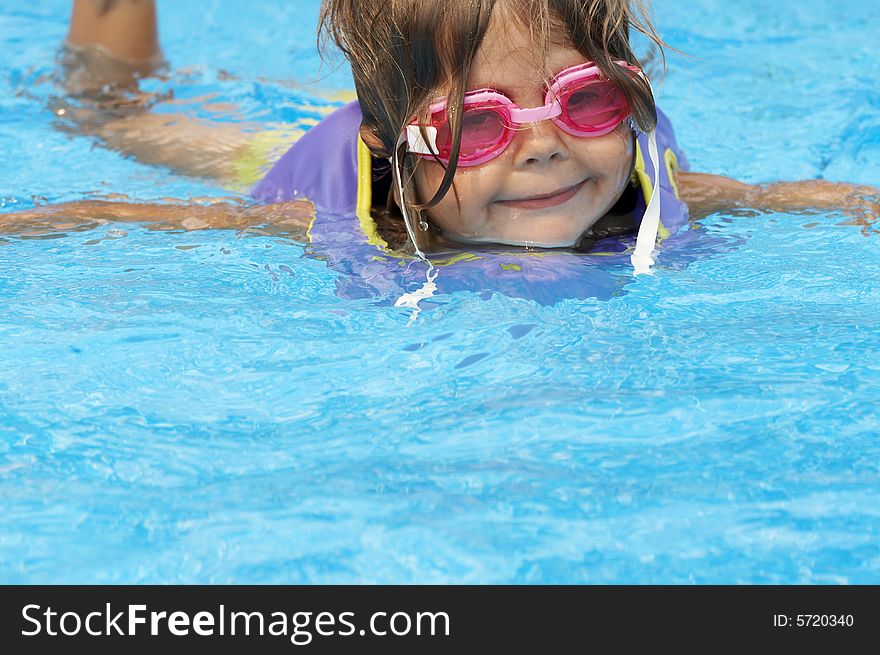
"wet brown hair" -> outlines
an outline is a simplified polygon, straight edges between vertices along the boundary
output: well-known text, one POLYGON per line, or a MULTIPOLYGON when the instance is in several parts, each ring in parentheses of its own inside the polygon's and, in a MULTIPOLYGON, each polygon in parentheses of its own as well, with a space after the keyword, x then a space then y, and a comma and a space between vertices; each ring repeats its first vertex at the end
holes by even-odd
MULTIPOLYGON (((450 161, 437 193, 429 201, 411 207, 417 212, 435 205, 449 192, 457 167, 461 131, 460 115, 471 66, 488 29, 493 11, 504 10, 506 19, 516 20, 535 37, 536 55, 543 62, 543 53, 555 38, 558 43, 560 27, 566 32, 567 42, 594 63, 623 91, 632 109, 635 123, 646 132, 656 125, 656 109, 648 83, 630 75, 615 63, 616 59, 639 64, 630 42, 631 29, 642 33, 656 45, 662 57, 664 44, 653 27, 644 2, 635 0, 324 0, 321 10, 319 42, 324 50, 331 39, 350 61, 364 125, 381 145, 371 147, 376 156, 390 157, 405 126, 424 111, 439 91, 446 92, 453 140, 450 161)), ((415 157, 404 159, 407 179, 411 179, 415 157)))

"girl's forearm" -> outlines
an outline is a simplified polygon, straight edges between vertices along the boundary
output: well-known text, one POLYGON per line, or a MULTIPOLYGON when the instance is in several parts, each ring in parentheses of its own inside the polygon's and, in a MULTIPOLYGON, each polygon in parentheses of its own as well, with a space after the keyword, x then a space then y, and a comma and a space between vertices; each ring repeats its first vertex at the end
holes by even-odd
POLYGON ((812 180, 799 182, 783 182, 753 187, 750 206, 759 209, 766 209, 776 211, 823 210, 848 209, 880 202, 880 190, 872 187, 830 182, 822 180, 812 180))
POLYGON ((158 204, 89 200, 41 206, 31 210, 0 214, 0 233, 24 236, 36 236, 44 234, 89 229, 105 223, 126 222, 143 223, 157 228, 194 230, 209 229, 243 229, 256 226, 265 226, 268 233, 299 239, 305 235, 314 214, 313 204, 303 201, 297 201, 264 205, 255 205, 232 199, 214 199, 199 203, 183 203, 173 202, 158 204))
POLYGON ((880 211, 880 190, 872 187, 830 182, 822 180, 812 180, 797 182, 785 182, 763 185, 750 185, 721 176, 680 171, 676 176, 681 197, 689 207, 692 215, 697 217, 720 211, 739 208, 784 212, 839 210, 848 211, 880 211))
POLYGON ((131 62, 153 61, 159 58, 160 50, 156 19, 156 9, 154 0, 74 0, 67 43, 80 47, 98 46, 114 57, 131 62))

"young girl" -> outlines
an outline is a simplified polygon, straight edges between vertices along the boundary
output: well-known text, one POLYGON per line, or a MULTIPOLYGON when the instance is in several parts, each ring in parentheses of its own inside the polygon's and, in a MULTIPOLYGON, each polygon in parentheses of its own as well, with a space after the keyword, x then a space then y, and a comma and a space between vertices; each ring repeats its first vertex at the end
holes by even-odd
MULTIPOLYGON (((44 207, 6 219, 7 227, 75 220, 163 220, 190 229, 270 224, 326 245, 363 241, 387 254, 413 249, 418 255, 476 249, 481 244, 589 252, 625 249, 637 271, 648 271, 657 241, 669 237, 691 218, 733 208, 784 211, 844 209, 870 225, 878 210, 876 189, 818 181, 752 186, 718 176, 690 172, 667 117, 656 107, 651 87, 632 48, 629 34, 635 29, 663 48, 640 3, 623 0, 456 0, 442 3, 407 0, 324 0, 321 22, 324 36, 332 38, 351 62, 358 100, 338 110, 295 142, 250 192, 257 204, 221 202, 151 205, 87 201, 44 207), (322 223, 313 206, 352 220, 322 223), (634 249, 618 236, 638 234, 634 249)), ((138 110, 126 115, 106 92, 108 87, 131 91, 138 77, 160 60, 153 0, 75 0, 68 43, 103 95, 90 112, 69 116, 80 129, 141 160, 231 182, 253 173, 253 163, 271 158, 285 132, 276 129, 255 137, 243 131, 138 110)))

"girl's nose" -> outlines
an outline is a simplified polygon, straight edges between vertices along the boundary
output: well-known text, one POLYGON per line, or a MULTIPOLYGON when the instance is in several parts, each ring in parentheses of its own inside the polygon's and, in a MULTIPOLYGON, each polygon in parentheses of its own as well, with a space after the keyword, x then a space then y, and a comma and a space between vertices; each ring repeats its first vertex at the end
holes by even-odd
POLYGON ((532 166, 545 164, 555 160, 562 161, 568 157, 568 150, 560 134, 560 130, 549 120, 526 124, 521 127, 512 144, 515 149, 515 162, 517 166, 532 166))

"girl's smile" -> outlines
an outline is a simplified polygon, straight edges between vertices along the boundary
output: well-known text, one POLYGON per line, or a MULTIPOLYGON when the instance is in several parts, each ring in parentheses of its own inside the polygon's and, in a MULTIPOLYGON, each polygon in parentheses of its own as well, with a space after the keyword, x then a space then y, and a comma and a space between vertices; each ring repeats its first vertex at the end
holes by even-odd
POLYGON ((586 184, 588 180, 583 181, 566 188, 546 194, 540 194, 532 196, 508 200, 499 200, 498 203, 511 208, 528 209, 543 209, 563 204, 575 197, 578 193, 586 184))

